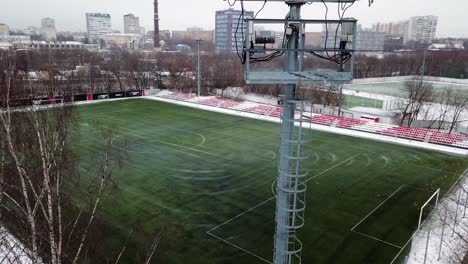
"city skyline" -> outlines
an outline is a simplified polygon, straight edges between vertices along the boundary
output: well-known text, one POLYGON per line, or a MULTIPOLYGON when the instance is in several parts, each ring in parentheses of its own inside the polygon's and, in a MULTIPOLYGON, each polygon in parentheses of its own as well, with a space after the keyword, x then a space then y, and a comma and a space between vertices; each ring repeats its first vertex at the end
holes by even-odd
MULTIPOLYGON (((98 2, 87 0, 72 3, 66 0, 59 3, 49 0, 45 0, 40 2, 28 0, 19 0, 14 2, 10 1, 4 4, 4 8, 0 9, 0 23, 6 24, 12 29, 18 29, 40 25, 41 18, 48 17, 53 18, 56 22, 57 31, 65 31, 86 32, 86 13, 109 13, 112 18, 112 29, 124 32, 124 26, 123 15, 131 13, 140 18, 140 25, 149 30, 153 28, 153 15, 152 11, 153 1, 149 0, 135 0, 131 5, 122 0, 104 0, 98 2), (33 7, 25 10, 24 6, 33 7), (74 10, 68 12, 62 10, 74 10)), ((448 0, 445 5, 435 0, 415 0, 410 2, 402 0, 376 0, 371 9, 367 5, 367 1, 357 1, 354 7, 350 8, 346 16, 354 16, 366 27, 379 22, 383 23, 407 19, 412 16, 429 15, 439 16, 439 24, 437 30, 437 37, 468 37, 468 33, 459 22, 464 16, 464 11, 468 7, 468 3, 455 3, 456 0, 448 0), (404 4, 406 8, 398 8, 404 4)), ((215 29, 215 11, 229 8, 228 2, 218 0, 201 0, 195 1, 177 0, 159 2, 161 29, 176 30, 183 30, 189 27, 196 26, 211 30, 215 29), (185 7, 177 10, 179 14, 174 12, 174 5, 179 7, 181 3, 185 7)), ((258 17, 275 17, 284 16, 287 7, 283 4, 269 2, 258 17)), ((325 9, 322 3, 316 3, 305 6, 303 14, 304 18, 324 18, 325 9)), ((256 11, 260 9, 262 3, 246 3, 246 9, 250 11, 256 11)), ((334 18, 337 12, 333 12, 333 8, 330 7, 329 18, 334 18)), ((240 9, 239 1, 232 8, 240 9)))

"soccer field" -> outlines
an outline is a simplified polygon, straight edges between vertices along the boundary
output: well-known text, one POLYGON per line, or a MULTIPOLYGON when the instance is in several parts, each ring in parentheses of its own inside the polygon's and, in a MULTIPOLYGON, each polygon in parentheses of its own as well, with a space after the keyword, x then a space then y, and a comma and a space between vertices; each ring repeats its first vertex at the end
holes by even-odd
MULTIPOLYGON (((108 239, 101 246, 102 256, 115 254, 120 251, 131 230, 132 235, 121 263, 136 263, 136 259, 146 254, 155 233, 164 228, 163 236, 153 263, 268 263, 272 260, 275 202, 272 186, 277 174, 277 153, 279 141, 279 125, 271 123, 205 111, 144 99, 94 104, 79 107, 81 137, 76 149, 80 157, 80 167, 83 176, 91 170, 103 144, 98 126, 113 129, 114 147, 127 151, 128 161, 121 169, 115 169, 114 174, 118 181, 118 187, 104 202, 99 218, 102 231, 108 239)), ((308 182, 306 223, 300 233, 303 244, 303 263, 389 263, 408 240, 418 224, 419 208, 437 188, 447 191, 468 165, 467 158, 452 156, 394 145, 313 131, 313 141, 308 147, 312 155, 305 165, 310 171, 308 182)), ((105 263, 104 259, 95 259, 91 263, 105 263)))
MULTIPOLYGON (((365 83, 357 84, 350 84, 344 85, 344 89, 352 90, 357 91, 369 93, 385 95, 397 97, 406 98, 407 94, 404 89, 406 81, 393 81, 391 82, 365 83)), ((430 84, 434 87, 434 92, 438 93, 442 92, 446 89, 451 89, 455 91, 459 90, 464 92, 468 94, 468 86, 448 83, 432 82, 425 82, 430 84)))

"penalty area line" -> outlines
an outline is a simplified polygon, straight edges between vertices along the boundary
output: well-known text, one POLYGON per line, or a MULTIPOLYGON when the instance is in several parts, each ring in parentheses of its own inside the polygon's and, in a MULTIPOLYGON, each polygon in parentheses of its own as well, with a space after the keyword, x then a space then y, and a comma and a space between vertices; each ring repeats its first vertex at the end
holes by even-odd
MULTIPOLYGON (((277 198, 274 196, 258 204, 242 213, 237 215, 206 232, 206 234, 207 234, 215 238, 220 240, 225 243, 242 251, 263 261, 267 263, 273 264, 272 262, 253 253, 239 246, 220 237, 213 234, 212 232, 217 229, 252 211, 269 202, 277 198)), ((349 161, 362 154, 360 153, 359 153, 325 170, 324 170, 317 174, 312 177, 305 182, 307 182, 322 175, 327 172, 349 161)))
POLYGON ((318 177, 335 168, 342 165, 343 164, 351 160, 360 155, 362 154, 360 153, 359 153, 333 166, 317 174, 310 178, 305 181, 306 183, 313 179, 317 178, 318 177))
MULTIPOLYGON (((263 205, 272 200, 276 198, 276 196, 274 196, 270 198, 241 213, 215 227, 207 232, 211 232, 219 228, 248 213, 263 205)), ((360 155, 362 154, 360 153, 359 153, 325 170, 324 170, 305 181, 307 182, 322 175, 327 172, 339 166, 360 155)))
POLYGON ((360 221, 354 226, 350 229, 350 231, 358 234, 363 236, 380 242, 397 248, 402 250, 402 247, 389 242, 372 236, 366 234, 355 230, 360 224, 361 224, 370 216, 376 211, 390 199, 394 196, 402 189, 407 186, 406 185, 402 185, 375 208, 360 221))
POLYGON ((238 215, 237 215, 230 219, 215 227, 208 231, 206 232, 209 233, 221 227, 246 214, 254 210, 272 200, 276 198, 274 196, 260 203, 253 207, 238 215))
POLYGON ((382 202, 368 214, 352 228, 351 227, 351 231, 353 231, 363 222, 376 211, 384 204, 395 195, 403 188, 407 185, 402 185, 382 202))
POLYGON ((263 261, 267 263, 273 264, 272 262, 251 252, 232 243, 211 233, 210 231, 205 232, 215 238, 220 240, 227 244, 240 250, 263 261))
POLYGON ((359 232, 360 231, 350 230, 353 232, 361 235, 366 237, 383 243, 397 248, 400 249, 404 248, 400 246, 399 246, 383 240, 366 234, 359 232))

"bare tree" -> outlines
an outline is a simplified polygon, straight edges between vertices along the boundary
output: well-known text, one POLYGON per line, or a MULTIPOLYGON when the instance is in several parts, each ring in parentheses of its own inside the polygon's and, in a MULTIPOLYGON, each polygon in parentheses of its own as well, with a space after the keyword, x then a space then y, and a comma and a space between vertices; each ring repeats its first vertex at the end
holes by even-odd
MULTIPOLYGON (((23 86, 32 87, 26 78, 22 78, 24 72, 18 70, 12 57, 4 58, 9 61, 0 73, 0 197, 1 201, 0 220, 27 248, 29 257, 32 263, 80 263, 90 243, 88 239, 104 194, 108 188, 115 183, 111 177, 113 168, 120 164, 122 150, 114 151, 111 130, 103 128, 104 150, 100 157, 99 167, 94 175, 88 175, 93 179, 87 189, 87 193, 89 208, 77 206, 71 198, 74 194, 75 184, 79 184, 79 170, 72 147, 72 143, 77 135, 75 108, 71 105, 60 104, 52 108, 37 108, 31 104, 15 107, 10 106, 12 101, 30 97, 31 93, 18 93, 23 86)), ((52 96, 65 96, 55 78, 51 78, 52 96)))
POLYGON ((434 98, 434 102, 426 106, 426 112, 423 119, 429 121, 427 127, 431 129, 432 128, 436 128, 440 131, 445 123, 449 112, 451 108, 450 103, 452 99, 453 94, 453 89, 448 88, 436 94, 434 98))
POLYGON ((451 133, 456 127, 456 126, 460 120, 461 115, 464 111, 468 110, 468 96, 467 92, 461 89, 458 89, 454 94, 450 103, 453 109, 453 118, 452 116, 449 132, 451 133))
POLYGON ((242 66, 238 62, 238 58, 236 57, 226 55, 222 57, 218 56, 211 61, 209 78, 212 80, 213 87, 216 88, 221 89, 221 96, 223 96, 225 91, 228 87, 239 86, 244 84, 243 75, 243 70, 242 66))
POLYGON ((304 94, 307 98, 311 98, 314 104, 321 105, 325 107, 329 106, 334 107, 338 106, 340 102, 339 94, 339 90, 338 86, 334 85, 310 85, 303 87, 304 94))
POLYGON ((468 251, 468 225, 464 220, 468 215, 468 190, 466 187, 466 176, 468 176, 467 172, 465 172, 465 176, 457 182, 453 192, 449 193, 441 208, 437 209, 437 219, 440 224, 438 227, 441 231, 439 245, 440 249, 445 248, 445 252, 440 251, 440 259, 448 263, 465 263, 464 260, 468 256, 465 256, 468 251))
POLYGON ((169 88, 173 89, 177 89, 179 90, 183 88, 181 81, 185 78, 190 78, 190 67, 191 65, 188 57, 184 54, 168 56, 164 58, 162 68, 168 72, 169 88))
POLYGON ((433 102, 434 94, 433 87, 430 83, 426 83, 421 79, 417 79, 410 81, 406 82, 403 90, 406 95, 406 103, 401 120, 400 125, 404 124, 405 120, 407 121, 406 125, 410 127, 414 120, 417 120, 419 114, 423 106, 429 103, 433 102))

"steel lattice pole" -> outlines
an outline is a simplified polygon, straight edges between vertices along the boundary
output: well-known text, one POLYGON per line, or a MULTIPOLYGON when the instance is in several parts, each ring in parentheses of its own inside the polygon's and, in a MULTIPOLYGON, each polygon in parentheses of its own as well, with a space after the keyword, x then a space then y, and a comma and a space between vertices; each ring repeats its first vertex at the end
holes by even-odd
MULTIPOLYGON (((280 158, 279 165, 279 171, 277 181, 277 199, 276 222, 275 248, 274 261, 275 264, 290 264, 292 261, 292 256, 288 254, 291 235, 291 224, 290 212, 287 208, 291 208, 291 192, 285 191, 291 189, 291 175, 293 170, 291 161, 292 147, 292 142, 294 138, 294 124, 295 104, 294 102, 296 90, 296 84, 289 84, 285 86, 284 97, 283 120, 281 131, 280 158)), ((299 61, 298 58, 298 52, 293 50, 298 49, 299 39, 299 28, 290 27, 292 31, 287 44, 288 51, 286 52, 285 65, 286 71, 294 72, 298 70, 299 61)), ((289 19, 300 19, 300 10, 303 3, 290 3, 289 19)))

